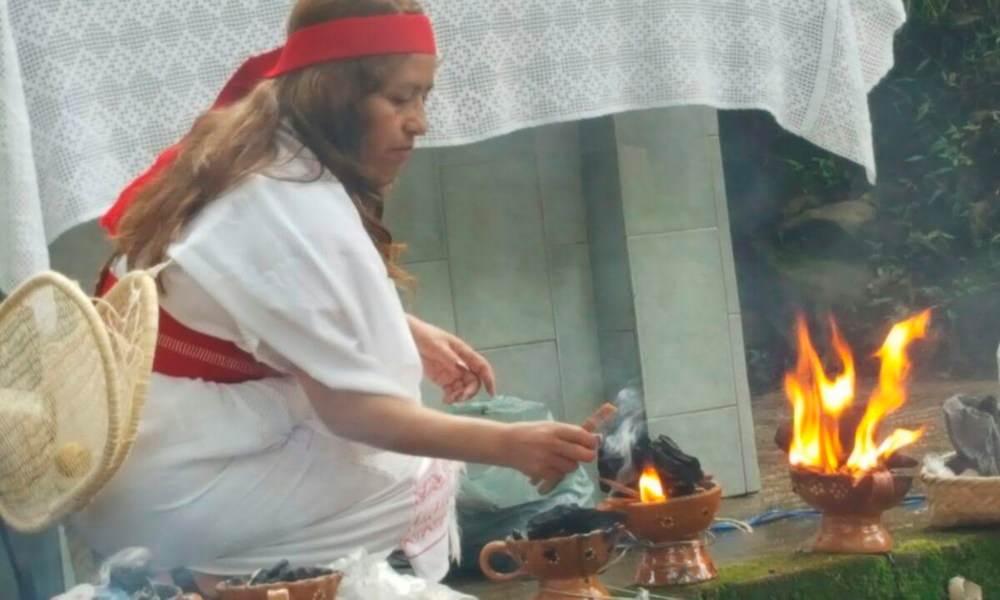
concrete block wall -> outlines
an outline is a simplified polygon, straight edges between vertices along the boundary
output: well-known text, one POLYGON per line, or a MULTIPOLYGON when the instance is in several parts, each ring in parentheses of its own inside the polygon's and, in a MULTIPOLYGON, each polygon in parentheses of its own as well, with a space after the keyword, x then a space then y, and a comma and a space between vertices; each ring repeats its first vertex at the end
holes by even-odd
MULTIPOLYGON (((418 150, 385 208, 389 227, 410 248, 403 261, 419 283, 416 295, 407 302, 414 314, 457 334, 486 356, 498 373, 499 392, 545 403, 557 418, 581 422, 602 400, 603 394, 586 214, 583 198, 578 126, 574 123, 525 130, 474 145, 452 148, 418 150)), ((439 406, 440 392, 425 384, 425 401, 439 406)))
POLYGON ((651 433, 671 435, 685 450, 699 457, 731 496, 760 489, 733 255, 715 110, 698 107, 683 107, 626 113, 614 116, 614 142, 619 168, 623 220, 631 282, 639 360, 651 433))

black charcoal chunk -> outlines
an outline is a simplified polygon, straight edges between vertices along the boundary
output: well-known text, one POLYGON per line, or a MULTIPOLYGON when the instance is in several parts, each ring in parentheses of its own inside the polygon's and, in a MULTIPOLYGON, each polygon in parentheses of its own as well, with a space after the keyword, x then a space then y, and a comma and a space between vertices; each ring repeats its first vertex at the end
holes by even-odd
POLYGON ((286 581, 302 581, 316 578, 331 574, 332 574, 332 570, 312 567, 301 567, 291 571, 289 579, 286 581))
POLYGON ((558 537, 588 534, 594 531, 610 529, 619 524, 624 523, 625 516, 620 513, 562 505, 533 517, 527 524, 527 539, 532 540, 548 539, 558 537))
POLYGON ((271 568, 258 570, 248 580, 244 578, 232 578, 226 581, 228 586, 235 586, 246 585, 251 586, 264 585, 282 582, 287 583, 317 578, 333 574, 334 570, 321 567, 302 567, 292 568, 287 560, 283 560, 271 568))
MULTIPOLYGON (((661 435, 654 442, 646 435, 641 435, 634 446, 632 459, 635 464, 643 466, 652 465, 656 470, 666 493, 671 497, 688 495, 694 493, 698 484, 704 479, 704 474, 698 459, 683 452, 680 448, 669 436, 661 435)), ((637 487, 637 482, 632 482, 632 487, 637 487)))
POLYGON ((147 587, 151 587, 150 574, 145 567, 133 565, 114 565, 110 567, 109 578, 109 586, 131 596, 147 587))
POLYGON ((250 586, 261 585, 285 581, 285 577, 289 570, 290 566, 289 561, 283 560, 268 569, 262 569, 254 573, 249 583, 250 586))

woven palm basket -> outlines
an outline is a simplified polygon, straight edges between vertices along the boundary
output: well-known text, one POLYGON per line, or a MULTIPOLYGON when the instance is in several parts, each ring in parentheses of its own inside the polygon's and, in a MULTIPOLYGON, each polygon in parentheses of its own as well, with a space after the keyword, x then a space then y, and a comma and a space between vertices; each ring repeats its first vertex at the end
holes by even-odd
MULTIPOLYGON (((933 476, 924 469, 921 478, 926 487, 931 524, 936 527, 942 528, 1000 523, 1000 477, 972 477, 966 476, 944 477, 933 476)), ((947 460, 955 455, 951 454, 943 458, 947 460)))
POLYGON ((48 527, 83 507, 112 477, 124 461, 133 442, 150 377, 158 323, 157 290, 152 272, 138 271, 125 276, 102 300, 88 297, 77 284, 54 272, 40 273, 20 286, 0 307, 0 517, 16 530, 31 533, 48 527))

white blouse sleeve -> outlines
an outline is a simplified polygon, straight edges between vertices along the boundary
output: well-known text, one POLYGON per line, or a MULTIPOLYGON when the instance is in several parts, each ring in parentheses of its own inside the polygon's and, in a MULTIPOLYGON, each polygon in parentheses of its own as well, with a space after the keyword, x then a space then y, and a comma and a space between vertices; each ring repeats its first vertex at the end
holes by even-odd
POLYGON ((363 227, 357 211, 341 185, 330 178, 310 183, 289 182, 255 175, 239 187, 209 205, 168 252, 177 265, 234 317, 245 336, 245 341, 257 358, 282 367, 296 367, 332 389, 419 399, 419 359, 400 301, 382 260, 363 227))

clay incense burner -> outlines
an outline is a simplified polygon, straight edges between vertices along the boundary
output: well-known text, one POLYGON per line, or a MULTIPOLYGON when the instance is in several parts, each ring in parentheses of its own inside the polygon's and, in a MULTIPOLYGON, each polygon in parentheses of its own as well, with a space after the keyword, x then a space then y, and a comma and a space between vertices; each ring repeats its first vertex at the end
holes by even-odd
POLYGON ((693 494, 668 499, 662 502, 644 503, 634 499, 612 498, 602 503, 599 508, 621 512, 626 515, 626 528, 642 544, 643 556, 634 579, 636 585, 658 587, 700 583, 717 577, 717 571, 706 549, 702 536, 712 524, 721 502, 722 487, 707 478, 699 484, 693 494))
POLYGON ((484 548, 480 556, 480 566, 487 577, 495 581, 509 581, 527 576, 539 579, 539 591, 533 600, 564 600, 570 598, 599 600, 610 598, 609 591, 599 582, 598 573, 610 560, 624 529, 620 524, 612 528, 595 531, 588 534, 535 540, 516 540, 511 537, 504 541, 493 541, 484 548), (519 566, 511 573, 498 573, 490 566, 490 558, 496 554, 506 554, 519 566))
POLYGON ((912 476, 883 468, 862 474, 859 478, 847 473, 826 474, 800 467, 791 467, 790 472, 794 491, 810 505, 822 513, 820 530, 812 545, 812 552, 860 554, 885 553, 893 549, 893 538, 882 524, 881 517, 883 512, 899 504, 907 494, 912 484, 912 476))
POLYGON ((220 600, 335 600, 343 574, 335 571, 334 573, 313 578, 290 582, 279 581, 279 582, 251 585, 229 581, 219 584, 216 589, 219 595, 220 600))

